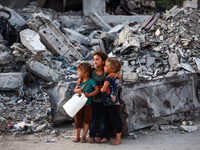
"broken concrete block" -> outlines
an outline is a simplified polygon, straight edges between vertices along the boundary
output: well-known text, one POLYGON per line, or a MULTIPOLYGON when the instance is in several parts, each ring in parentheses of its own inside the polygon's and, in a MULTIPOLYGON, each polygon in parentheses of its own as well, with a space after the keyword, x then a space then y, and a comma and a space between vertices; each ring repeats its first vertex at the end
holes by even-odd
POLYGON ((178 121, 183 120, 186 118, 189 120, 194 117, 194 118, 198 118, 200 110, 198 110, 200 104, 198 98, 194 95, 196 95, 196 90, 193 90, 198 88, 200 74, 184 74, 184 75, 152 80, 151 81, 141 82, 123 83, 121 89, 122 87, 121 97, 126 109, 127 118, 126 119, 127 127, 130 132, 136 129, 143 128, 143 127, 152 126, 156 124, 166 124, 170 123, 174 120, 178 121), (185 112, 189 111, 189 113, 185 112))
POLYGON ((175 76, 179 73, 175 71, 173 72, 169 72, 164 76, 167 77, 175 76))
POLYGON ((157 58, 154 57, 147 57, 147 61, 146 66, 149 67, 153 64, 155 63, 155 59, 157 58))
POLYGON ((2 130, 2 131, 6 129, 7 120, 4 118, 0 117, 0 130, 2 130))
POLYGON ((96 13, 92 13, 90 16, 91 19, 100 26, 101 26, 103 30, 109 32, 107 31, 111 30, 111 28, 100 16, 96 13))
POLYGON ((137 73, 131 72, 124 72, 123 75, 123 81, 128 82, 134 82, 138 80, 138 76, 137 73))
POLYGON ((195 72, 193 68, 192 68, 190 64, 184 63, 180 63, 179 65, 186 70, 190 72, 195 72))
POLYGON ((34 132, 38 133, 36 132, 41 132, 45 130, 47 128, 47 124, 42 124, 44 125, 39 125, 35 130, 34 132))
POLYGON ((101 49, 101 50, 105 51, 105 49, 103 41, 100 39, 91 39, 90 44, 93 48, 95 50, 101 49), (95 49, 95 47, 96 47, 96 48, 95 49))
POLYGON ((69 60, 74 57, 81 60, 83 59, 83 57, 71 43, 61 31, 53 24, 51 20, 42 14, 36 14, 36 15, 29 19, 27 23, 34 31, 38 32, 41 38, 42 43, 50 50, 56 55, 63 56, 69 60))
POLYGON ((18 90, 22 85, 23 87, 24 82, 24 78, 25 74, 23 73, 0 73, 0 90, 18 90))
POLYGON ((35 74, 48 81, 56 82, 62 79, 62 77, 55 71, 48 66, 45 65, 37 61, 31 61, 30 63, 29 61, 29 66, 31 71, 35 74))
POLYGON ((190 132, 189 133, 197 130, 199 128, 196 126, 192 126, 184 125, 180 125, 180 129, 186 132, 190 132))
POLYGON ((83 12, 84 16, 88 16, 90 13, 94 13, 103 14, 105 13, 106 5, 106 1, 104 0, 97 0, 99 1, 93 0, 84 0, 83 3, 83 12))
POLYGON ((26 30, 22 30, 20 33, 20 36, 21 42, 24 46, 34 54, 36 55, 42 53, 40 52, 46 51, 46 47, 41 43, 39 34, 36 32, 30 29, 24 29, 26 30))
POLYGON ((183 7, 193 8, 197 9, 198 6, 195 2, 186 0, 186 1, 183 2, 183 7))
POLYGON ((174 17, 175 16, 180 12, 181 12, 181 8, 180 10, 176 4, 175 6, 174 6, 168 11, 164 14, 164 17, 166 20, 170 18, 170 17, 174 17))
POLYGON ((63 31, 67 37, 72 43, 76 43, 77 42, 84 45, 88 46, 90 41, 90 39, 88 37, 81 34, 71 29, 67 28, 63 28, 63 31))
POLYGON ((111 41, 112 42, 115 38, 116 37, 112 34, 110 34, 107 32, 97 31, 96 36, 96 38, 99 38, 103 40, 111 41))
POLYGON ((117 32, 118 34, 120 30, 121 31, 124 27, 126 25, 122 24, 121 24, 114 26, 110 31, 109 29, 108 33, 115 34, 115 36, 117 32))
POLYGON ((169 56, 168 60, 170 65, 171 70, 172 69, 177 65, 179 64, 179 60, 177 54, 175 53, 170 53, 169 56))
POLYGON ((4 65, 10 63, 12 61, 11 56, 8 52, 4 52, 0 53, 0 65, 4 65))
POLYGON ((200 69, 200 59, 196 59, 196 64, 198 68, 199 71, 200 69))

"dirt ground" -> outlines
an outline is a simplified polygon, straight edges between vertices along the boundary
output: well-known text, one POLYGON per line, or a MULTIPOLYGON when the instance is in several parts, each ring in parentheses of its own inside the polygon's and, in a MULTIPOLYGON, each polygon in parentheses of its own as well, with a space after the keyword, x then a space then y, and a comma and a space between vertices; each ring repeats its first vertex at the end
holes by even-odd
MULTIPOLYGON (((199 126, 200 128, 200 122, 194 126, 198 126, 198 130, 190 133, 183 133, 178 129, 172 129, 164 131, 158 130, 160 131, 152 131, 148 129, 133 132, 137 135, 137 139, 134 139, 130 136, 122 136, 122 145, 113 146, 108 143, 101 144, 79 143, 73 143, 72 140, 75 135, 75 130, 72 125, 63 125, 54 128, 59 130, 60 135, 55 136, 49 135, 43 135, 43 133, 40 133, 28 135, 22 135, 16 136, 16 134, 9 135, 5 135, 1 134, 0 139, 0 150, 95 150, 116 150, 114 149, 121 150, 200 150, 200 131, 199 126), (45 142, 45 140, 53 140, 54 138, 55 142, 45 142)), ((111 140, 112 141, 114 140, 114 136, 111 140)))

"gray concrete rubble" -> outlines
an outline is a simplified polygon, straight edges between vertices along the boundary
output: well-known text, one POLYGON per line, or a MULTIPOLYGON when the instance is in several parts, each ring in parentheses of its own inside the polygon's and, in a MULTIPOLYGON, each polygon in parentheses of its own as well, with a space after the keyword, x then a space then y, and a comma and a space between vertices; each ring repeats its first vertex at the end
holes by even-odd
POLYGON ((42 14, 35 14, 35 17, 34 15, 32 19, 31 17, 27 23, 34 31, 38 32, 41 38, 41 40, 44 44, 50 50, 56 55, 63 56, 67 58, 68 59, 74 58, 79 59, 83 59, 83 57, 71 43, 63 34, 52 22, 49 18, 46 17, 42 14))
MULTIPOLYGON (((1 130, 15 131, 21 133, 30 133, 45 132, 54 134, 50 122, 55 124, 65 121, 74 121, 65 112, 62 106, 70 99, 74 92, 73 91, 77 83, 77 71, 76 66, 81 62, 85 61, 93 64, 92 54, 95 50, 101 49, 107 53, 109 57, 114 56, 118 58, 122 64, 120 85, 119 90, 119 96, 121 103, 120 112, 124 125, 123 133, 129 133, 133 131, 147 127, 151 127, 156 131, 174 128, 173 124, 185 121, 198 119, 200 115, 199 91, 200 79, 199 71, 200 69, 200 54, 199 56, 200 40, 200 12, 189 2, 185 7, 181 8, 175 6, 165 13, 157 13, 141 15, 135 14, 137 9, 144 7, 149 7, 154 8, 153 1, 143 1, 123 0, 120 6, 129 7, 125 15, 114 15, 114 13, 108 14, 107 12, 99 13, 104 4, 100 7, 96 6, 97 10, 89 10, 85 12, 85 16, 80 12, 68 11, 70 12, 58 13, 51 9, 44 9, 33 3, 22 9, 17 9, 13 12, 17 14, 16 18, 23 18, 17 20, 20 28, 17 28, 21 41, 15 43, 9 47, 5 45, 9 42, 0 35, 0 112, 2 118, 1 123, 5 119, 9 124, 2 123, 1 130), (10 127, 15 124, 14 128, 10 127)), ((119 13, 122 12, 119 6, 115 11, 119 13)), ((97 1, 90 1, 94 3, 98 4, 97 1)), ((192 131, 197 128, 187 129, 192 131)), ((183 132, 189 132, 185 128, 183 132)))
POLYGON ((175 122, 179 120, 192 120, 200 115, 200 105, 198 92, 199 86, 200 78, 199 74, 189 74, 186 75, 170 77, 162 79, 158 79, 147 82, 141 83, 128 83, 130 84, 123 83, 122 86, 121 99, 125 107, 124 107, 123 111, 126 116, 124 121, 127 123, 127 127, 129 131, 143 127, 148 126, 152 126, 155 124, 169 124, 175 122))
POLYGON ((36 55, 46 50, 46 47, 41 43, 39 34, 36 32, 30 29, 24 29, 26 30, 22 30, 20 33, 20 36, 21 42, 24 46, 34 54, 36 55))
POLYGON ((30 61, 28 65, 31 71, 36 74, 40 77, 48 81, 57 82, 60 80, 62 80, 62 77, 56 72, 48 66, 45 65, 37 61, 32 61, 34 60, 30 61))
POLYGON ((23 73, 18 72, 20 73, 18 73, 15 72, 11 73, 0 73, 0 90, 16 90, 20 88, 22 85, 23 87, 24 82, 24 78, 25 74, 23 73))

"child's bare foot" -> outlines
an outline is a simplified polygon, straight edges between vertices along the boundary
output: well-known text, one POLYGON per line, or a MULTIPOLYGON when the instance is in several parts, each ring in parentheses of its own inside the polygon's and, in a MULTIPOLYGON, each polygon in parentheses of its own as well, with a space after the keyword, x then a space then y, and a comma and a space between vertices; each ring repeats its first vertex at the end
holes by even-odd
POLYGON ((88 143, 94 143, 94 138, 91 137, 88 141, 88 143))
POLYGON ((96 142, 94 143, 101 143, 101 138, 97 138, 96 142))
POLYGON ((86 143, 87 142, 86 138, 81 138, 81 143, 86 143))
POLYGON ((117 140, 117 139, 111 143, 109 144, 112 145, 118 145, 122 143, 122 141, 121 140, 117 140))
POLYGON ((106 143, 110 141, 111 140, 109 140, 105 138, 104 137, 101 141, 101 143, 106 143))
POLYGON ((80 141, 80 138, 75 137, 77 138, 73 139, 73 143, 74 141, 76 143, 80 141))

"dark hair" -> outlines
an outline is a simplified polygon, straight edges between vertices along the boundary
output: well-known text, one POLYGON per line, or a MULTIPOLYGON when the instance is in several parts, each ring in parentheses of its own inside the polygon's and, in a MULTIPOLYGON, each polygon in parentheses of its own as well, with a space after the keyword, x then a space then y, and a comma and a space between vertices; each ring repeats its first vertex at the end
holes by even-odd
POLYGON ((86 62, 84 62, 80 63, 77 67, 77 69, 79 69, 83 71, 84 73, 88 73, 89 77, 91 77, 92 68, 91 64, 86 62))
POLYGON ((115 57, 110 57, 105 61, 109 64, 110 68, 114 69, 113 68, 116 70, 113 72, 117 73, 120 73, 121 69, 121 64, 119 60, 115 57))
POLYGON ((107 61, 106 60, 108 57, 108 55, 106 54, 107 53, 102 50, 97 50, 93 53, 93 57, 96 55, 100 56, 103 61, 107 61))

